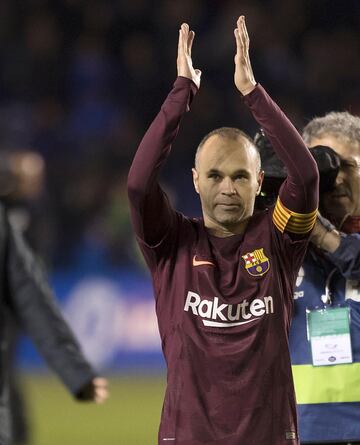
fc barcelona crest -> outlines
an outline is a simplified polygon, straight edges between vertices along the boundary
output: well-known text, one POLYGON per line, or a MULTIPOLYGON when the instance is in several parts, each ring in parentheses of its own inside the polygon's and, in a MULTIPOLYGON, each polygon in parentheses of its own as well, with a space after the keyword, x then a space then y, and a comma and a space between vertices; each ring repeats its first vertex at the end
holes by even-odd
POLYGON ((250 275, 255 276, 261 276, 265 274, 270 268, 270 264, 269 260, 264 253, 264 249, 263 248, 257 249, 242 256, 245 262, 245 268, 250 275))

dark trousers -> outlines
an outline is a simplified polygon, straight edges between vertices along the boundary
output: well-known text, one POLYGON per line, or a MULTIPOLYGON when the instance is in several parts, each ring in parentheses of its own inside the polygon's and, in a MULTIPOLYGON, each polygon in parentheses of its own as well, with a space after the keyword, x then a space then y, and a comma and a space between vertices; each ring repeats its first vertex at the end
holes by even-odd
POLYGON ((25 445, 29 443, 29 428, 27 420, 27 411, 22 388, 17 376, 15 362, 16 348, 19 336, 18 328, 10 313, 7 320, 7 333, 8 339, 7 364, 9 371, 9 404, 11 421, 12 439, 10 443, 13 445, 25 445))

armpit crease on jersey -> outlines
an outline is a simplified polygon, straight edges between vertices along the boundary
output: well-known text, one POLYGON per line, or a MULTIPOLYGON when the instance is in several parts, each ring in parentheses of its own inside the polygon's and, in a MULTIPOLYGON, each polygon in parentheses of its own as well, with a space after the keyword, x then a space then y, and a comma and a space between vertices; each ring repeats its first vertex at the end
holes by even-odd
POLYGON ((316 221, 317 213, 317 209, 316 209, 310 213, 303 214, 294 212, 285 207, 282 203, 278 196, 273 215, 273 221, 278 230, 283 233, 285 230, 292 233, 299 234, 305 234, 312 230, 316 221))

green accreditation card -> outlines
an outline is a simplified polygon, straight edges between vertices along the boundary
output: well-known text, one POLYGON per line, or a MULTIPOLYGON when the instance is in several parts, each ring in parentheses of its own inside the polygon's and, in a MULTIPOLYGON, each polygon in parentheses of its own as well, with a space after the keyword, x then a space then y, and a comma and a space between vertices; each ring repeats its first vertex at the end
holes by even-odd
POLYGON ((307 326, 308 338, 310 342, 313 362, 313 366, 321 366, 348 363, 353 362, 352 353, 350 331, 350 307, 336 307, 334 308, 326 308, 311 310, 307 310, 307 326))

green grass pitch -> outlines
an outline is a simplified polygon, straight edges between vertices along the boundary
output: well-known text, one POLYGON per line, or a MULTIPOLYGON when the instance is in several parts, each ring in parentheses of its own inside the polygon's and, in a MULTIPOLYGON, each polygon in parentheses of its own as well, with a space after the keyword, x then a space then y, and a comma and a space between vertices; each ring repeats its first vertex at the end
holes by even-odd
POLYGON ((151 445, 157 443, 157 434, 165 385, 165 376, 146 377, 142 376, 116 377, 110 378, 110 397, 104 405, 96 405, 88 403, 79 403, 74 401, 59 381, 52 377, 44 376, 27 376, 22 379, 30 418, 32 445, 151 445))

